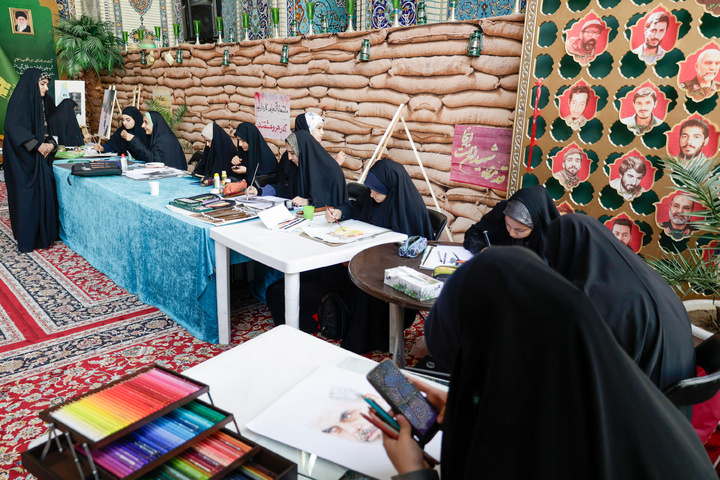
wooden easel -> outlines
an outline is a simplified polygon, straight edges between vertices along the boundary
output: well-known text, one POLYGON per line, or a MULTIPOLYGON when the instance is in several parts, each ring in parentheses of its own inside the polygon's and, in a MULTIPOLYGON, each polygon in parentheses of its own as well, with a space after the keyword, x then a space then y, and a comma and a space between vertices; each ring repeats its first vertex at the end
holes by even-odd
MULTIPOLYGON (((402 121, 406 134, 409 140, 416 159, 420 168, 429 190, 434 204, 439 212, 444 213, 436 198, 423 164, 420 158, 409 130, 401 113, 406 105, 404 102, 399 107, 374 152, 361 176, 358 180, 359 183, 363 183, 372 165, 376 158, 381 158, 386 148, 390 138, 396 127, 399 120, 402 121)), ((446 223, 444 230, 451 242, 454 240, 446 223)))
POLYGON ((141 93, 141 87, 142 86, 138 85, 137 86, 133 88, 133 94, 131 106, 133 106, 139 109, 140 107, 140 101, 142 96, 141 93))

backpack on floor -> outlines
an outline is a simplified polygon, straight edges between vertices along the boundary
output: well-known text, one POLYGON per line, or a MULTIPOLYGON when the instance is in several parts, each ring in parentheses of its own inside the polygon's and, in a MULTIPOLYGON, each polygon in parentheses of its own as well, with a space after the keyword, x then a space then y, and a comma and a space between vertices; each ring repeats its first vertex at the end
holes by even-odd
POLYGON ((350 321, 350 311, 343 299, 336 292, 330 292, 321 298, 317 313, 318 325, 321 334, 327 338, 336 340, 340 340, 346 332, 350 321))

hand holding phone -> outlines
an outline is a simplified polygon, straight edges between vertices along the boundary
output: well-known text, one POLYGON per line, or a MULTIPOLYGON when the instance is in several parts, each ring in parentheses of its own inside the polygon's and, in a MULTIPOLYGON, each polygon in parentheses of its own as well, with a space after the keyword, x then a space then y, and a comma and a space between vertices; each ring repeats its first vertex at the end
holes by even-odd
POLYGON ((402 414, 411 426, 413 435, 421 446, 431 440, 440 427, 437 422, 438 411, 423 395, 419 389, 408 380, 389 358, 382 362, 367 375, 368 380, 391 406, 395 412, 402 414))

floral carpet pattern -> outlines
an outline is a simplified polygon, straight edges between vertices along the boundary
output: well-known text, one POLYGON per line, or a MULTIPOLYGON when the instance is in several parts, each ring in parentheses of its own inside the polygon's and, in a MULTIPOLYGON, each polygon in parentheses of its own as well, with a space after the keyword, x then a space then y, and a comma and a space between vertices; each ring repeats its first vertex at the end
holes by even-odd
MULTIPOLYGON (((28 253, 18 253, 11 231, 8 215, 5 184, 0 182, 0 436, 0 480, 36 478, 21 467, 20 454, 29 444, 47 431, 47 426, 36 415, 40 411, 114 380, 154 362, 177 371, 182 371, 273 328, 274 324, 266 306, 251 296, 247 283, 233 283, 231 316, 232 324, 230 345, 214 345, 198 340, 154 307, 142 303, 135 296, 120 288, 61 242, 57 242, 47 249, 28 253)), ((404 332, 408 349, 422 333, 422 320, 404 332)), ((389 356, 386 352, 376 351, 365 356, 380 361, 389 356)), ((408 362, 411 366, 417 359, 408 356, 408 362)))

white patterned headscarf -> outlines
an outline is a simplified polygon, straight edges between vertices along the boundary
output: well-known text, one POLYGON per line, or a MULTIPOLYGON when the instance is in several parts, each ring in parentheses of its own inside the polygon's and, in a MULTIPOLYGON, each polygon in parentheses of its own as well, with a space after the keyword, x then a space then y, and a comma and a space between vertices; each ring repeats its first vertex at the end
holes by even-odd
POLYGON ((305 112, 305 117, 310 133, 312 134, 317 126, 325 122, 324 118, 317 114, 313 112, 305 112))

